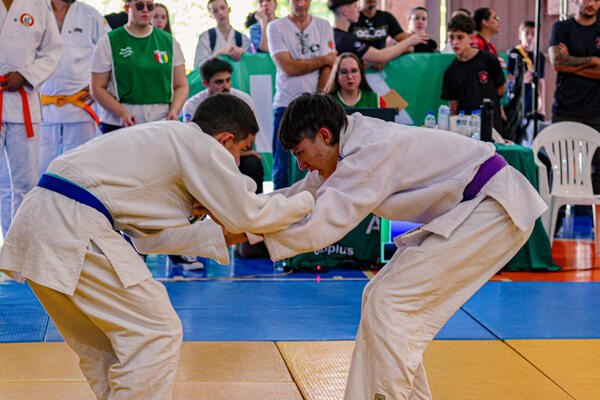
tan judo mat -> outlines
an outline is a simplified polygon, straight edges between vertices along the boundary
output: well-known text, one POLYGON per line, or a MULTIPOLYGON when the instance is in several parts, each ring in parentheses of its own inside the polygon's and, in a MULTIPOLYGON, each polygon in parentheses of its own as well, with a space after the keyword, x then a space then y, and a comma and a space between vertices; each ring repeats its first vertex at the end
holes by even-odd
MULTIPOLYGON (((497 341, 433 341, 425 352, 424 359, 434 400, 557 400, 573 398, 503 342, 497 341)), ((290 371, 305 399, 310 400, 329 400, 342 398, 354 343, 350 340, 339 342, 278 342, 277 344, 290 371)))
MULTIPOLYGON (((519 340, 506 343, 498 341, 433 341, 424 356, 434 400, 527 400, 600 399, 600 390, 596 384, 600 375, 600 340, 519 340)), ((341 399, 350 363, 353 341, 329 342, 184 342, 174 392, 174 400, 223 399, 234 400, 341 399)), ((0 400, 36 400, 95 399, 77 365, 77 358, 64 342, 51 343, 14 343, 0 344, 0 400)))
POLYGON ((579 400, 600 400, 600 339, 584 339, 568 340, 510 340, 506 342, 518 352, 537 366, 575 398, 579 400))

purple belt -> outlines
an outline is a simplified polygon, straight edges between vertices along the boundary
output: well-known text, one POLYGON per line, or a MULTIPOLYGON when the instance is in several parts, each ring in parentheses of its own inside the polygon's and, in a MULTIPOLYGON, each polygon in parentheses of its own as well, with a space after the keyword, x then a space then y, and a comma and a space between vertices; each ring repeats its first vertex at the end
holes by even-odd
POLYGON ((475 198, 483 186, 499 171, 508 164, 503 157, 496 153, 493 156, 480 165, 473 179, 464 189, 462 201, 467 201, 475 198))

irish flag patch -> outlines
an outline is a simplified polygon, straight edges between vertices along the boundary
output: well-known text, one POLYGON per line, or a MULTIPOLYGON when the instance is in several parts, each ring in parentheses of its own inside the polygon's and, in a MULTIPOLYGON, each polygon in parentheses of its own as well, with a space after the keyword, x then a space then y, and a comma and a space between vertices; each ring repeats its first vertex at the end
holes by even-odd
POLYGON ((154 54, 156 61, 162 64, 163 63, 167 63, 168 61, 168 56, 166 51, 154 50, 154 54))

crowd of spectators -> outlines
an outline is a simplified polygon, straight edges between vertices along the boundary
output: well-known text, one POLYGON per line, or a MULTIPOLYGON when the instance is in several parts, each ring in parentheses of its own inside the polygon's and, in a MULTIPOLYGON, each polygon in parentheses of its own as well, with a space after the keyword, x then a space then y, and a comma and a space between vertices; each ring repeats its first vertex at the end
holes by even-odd
MULTIPOLYGON (((6 145, 0 169, 0 198, 3 232, 7 229, 23 195, 34 183, 35 179, 22 180, 44 170, 52 158, 92 137, 97 121, 104 134, 132 125, 164 119, 190 119, 199 103, 215 93, 228 92, 242 98, 254 107, 248 95, 231 87, 231 65, 225 60, 242 61, 245 53, 269 53, 276 67, 275 94, 273 101, 273 132, 277 133, 282 115, 289 103, 300 93, 326 91, 345 107, 385 107, 383 99, 370 88, 365 75, 365 68, 381 70, 389 61, 408 53, 434 53, 440 51, 438 43, 427 35, 429 11, 423 7, 412 8, 408 14, 406 31, 390 12, 377 9, 377 0, 327 0, 335 24, 309 13, 311 0, 290 0, 290 12, 287 17, 277 18, 277 0, 257 0, 258 9, 248 17, 249 37, 233 28, 230 21, 231 8, 226 0, 208 0, 207 9, 216 26, 199 34, 194 60, 194 74, 201 74, 205 90, 190 97, 183 51, 171 31, 169 11, 165 5, 148 0, 125 0, 124 10, 106 16, 107 25, 98 26, 99 14, 92 8, 93 24, 82 14, 76 16, 79 24, 93 30, 85 45, 68 40, 62 31, 66 13, 73 12, 81 4, 77 1, 51 0, 57 25, 46 28, 54 32, 46 37, 63 37, 64 61, 81 51, 76 68, 91 78, 72 85, 58 79, 66 67, 57 67, 56 60, 41 59, 54 74, 39 75, 48 82, 43 93, 49 103, 43 103, 42 142, 37 145, 37 124, 26 132, 36 138, 27 142, 27 150, 34 143, 35 150, 20 158, 10 154, 11 149, 6 145), (89 129, 80 129, 80 137, 56 140, 50 143, 50 124, 57 124, 57 95, 68 101, 85 121, 74 120, 69 123, 86 123, 89 129), (98 117, 83 110, 94 101, 98 117), (38 145, 41 166, 38 172, 37 152, 38 145)), ((515 36, 519 44, 508 51, 508 64, 499 55, 492 39, 501 29, 501 18, 494 8, 483 7, 476 10, 456 9, 448 23, 448 41, 442 53, 455 53, 456 57, 444 74, 441 98, 448 101, 452 116, 462 110, 467 114, 480 107, 485 97, 494 101, 494 127, 501 133, 506 117, 500 102, 507 87, 510 97, 516 82, 523 83, 523 125, 533 115, 544 111, 544 55, 536 70, 534 52, 535 23, 524 20, 515 36), (539 95, 535 111, 533 105, 536 91, 539 95)), ((580 121, 600 130, 600 119, 596 110, 600 102, 600 62, 598 1, 582 0, 575 17, 554 24, 550 41, 549 58, 558 75, 552 121, 580 121)), ((272 141, 274 188, 278 189, 294 183, 290 174, 291 154, 282 148, 275 133, 272 141)), ((240 167, 262 187, 261 157, 250 151, 240 167)), ((7 93, 18 90, 30 77, 17 81, 11 71, 5 71, 7 93)), ((10 100, 2 110, 3 121, 11 119, 10 100)), ((594 180, 595 191, 600 191, 600 176, 594 180)), ((595 165, 600 169, 600 155, 595 165)))

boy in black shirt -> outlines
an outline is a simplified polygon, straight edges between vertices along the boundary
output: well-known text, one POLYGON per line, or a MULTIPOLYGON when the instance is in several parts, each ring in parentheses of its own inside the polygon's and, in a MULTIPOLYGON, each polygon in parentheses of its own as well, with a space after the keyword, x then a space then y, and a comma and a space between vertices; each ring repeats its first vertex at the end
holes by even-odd
POLYGON ((451 115, 457 115, 459 110, 464 110, 466 114, 470 114, 473 110, 480 109, 484 98, 490 98, 494 104, 494 127, 498 132, 502 132, 502 120, 500 106, 500 99, 504 93, 505 87, 505 79, 499 62, 496 56, 490 53, 473 48, 471 46, 475 24, 471 18, 463 15, 456 15, 450 22, 448 26, 448 33, 449 41, 457 57, 447 69, 444 75, 441 99, 449 100, 451 115))

